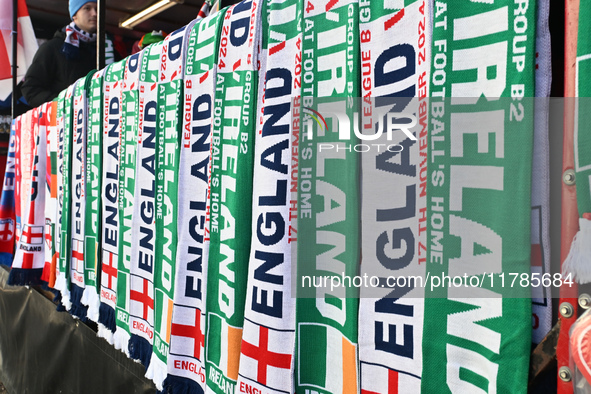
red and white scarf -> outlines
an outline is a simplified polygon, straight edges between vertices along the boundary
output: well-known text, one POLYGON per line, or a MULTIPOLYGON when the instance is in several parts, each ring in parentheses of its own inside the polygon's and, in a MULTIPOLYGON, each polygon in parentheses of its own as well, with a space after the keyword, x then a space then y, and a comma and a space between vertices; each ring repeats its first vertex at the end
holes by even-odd
POLYGON ((2 192, 0 200, 0 264, 11 266, 13 258, 16 236, 16 209, 15 205, 16 167, 16 159, 17 143, 16 130, 20 129, 20 125, 22 117, 18 117, 11 123, 11 131, 9 141, 9 146, 6 165, 2 192))
POLYGON ((24 127, 17 131, 17 140, 20 144, 20 149, 16 147, 20 154, 20 165, 22 173, 20 186, 21 226, 20 236, 16 246, 16 250, 11 272, 7 283, 15 285, 37 284, 41 283, 41 276, 45 262, 44 248, 45 198, 45 187, 44 183, 46 151, 46 131, 40 132, 39 121, 39 115, 46 111, 46 103, 40 107, 28 112, 26 117, 27 121, 24 127))

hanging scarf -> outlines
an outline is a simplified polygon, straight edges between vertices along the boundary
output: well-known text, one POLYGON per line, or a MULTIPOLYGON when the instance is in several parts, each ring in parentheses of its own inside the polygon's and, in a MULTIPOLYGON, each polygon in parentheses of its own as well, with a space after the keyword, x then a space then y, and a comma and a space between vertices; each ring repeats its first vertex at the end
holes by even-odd
POLYGON ((207 272, 207 296, 206 383, 208 388, 219 394, 232 390, 236 387, 243 323, 250 248, 252 197, 252 174, 254 150, 255 116, 257 93, 257 70, 259 39, 259 24, 260 6, 257 0, 239 2, 226 12, 220 38, 212 136, 211 184, 210 237, 209 258, 207 272))
POLYGON ((301 2, 289 0, 280 4, 269 1, 262 3, 262 41, 259 100, 257 114, 253 184, 252 234, 243 335, 237 387, 243 392, 252 390, 294 392, 293 377, 293 356, 295 345, 295 302, 291 290, 290 208, 288 189, 291 177, 291 158, 290 139, 292 128, 291 97, 299 97, 301 74, 296 72, 296 66, 301 60, 301 2))
POLYGON ((213 116, 213 93, 215 89, 215 68, 221 23, 224 13, 222 12, 198 21, 193 27, 188 38, 184 82, 182 130, 178 184, 184 186, 178 190, 178 237, 175 290, 168 361, 168 375, 164 383, 164 392, 205 392, 205 361, 204 356, 206 264, 207 260, 205 234, 205 223, 208 189, 211 136, 211 128, 213 116))
POLYGON ((16 206, 17 232, 16 241, 18 245, 23 229, 24 216, 26 212, 27 203, 31 182, 34 148, 34 130, 33 132, 34 123, 37 123, 37 118, 38 107, 27 112, 24 116, 21 126, 17 135, 17 153, 16 157, 17 173, 16 206), (35 116, 35 122, 33 122, 33 116, 35 116))
POLYGON ((531 292, 525 281, 511 285, 508 279, 522 274, 530 278, 530 225, 533 125, 533 105, 522 97, 532 97, 534 93, 534 70, 535 4, 530 2, 525 9, 510 1, 499 3, 463 3, 461 7, 443 1, 435 3, 433 35, 429 149, 428 218, 427 272, 430 277, 429 287, 447 274, 458 286, 447 283, 426 291, 424 332, 430 334, 423 339, 422 392, 527 392, 531 331, 531 292), (463 287, 458 277, 470 284, 463 287))
POLYGON ((157 125, 157 142, 158 148, 156 162, 156 216, 155 259, 157 263, 154 268, 154 340, 152 357, 145 376, 152 379, 158 389, 162 390, 167 373, 167 359, 169 351, 173 308, 173 301, 176 278, 177 223, 178 205, 178 178, 180 150, 179 146, 182 121, 181 115, 182 107, 181 100, 183 96, 184 56, 187 35, 193 27, 192 23, 166 36, 163 42, 158 87, 158 105, 159 121, 157 125))
POLYGON ((295 371, 297 392, 318 389, 330 392, 357 392, 359 379, 357 349, 359 292, 353 285, 331 289, 330 285, 316 288, 311 285, 313 278, 324 276, 352 276, 358 273, 359 260, 358 195, 359 186, 358 152, 346 150, 346 145, 356 145, 356 138, 339 142, 336 117, 329 116, 329 111, 345 114, 353 122, 352 112, 358 109, 351 105, 353 100, 344 100, 343 97, 358 97, 360 93, 358 21, 359 10, 357 1, 340 0, 308 3, 304 10, 302 56, 304 65, 302 89, 302 121, 305 126, 301 135, 298 169, 297 278, 298 291, 295 371), (326 114, 330 128, 320 122, 313 122, 310 114, 326 114), (330 152, 319 148, 319 143, 329 143, 344 148, 330 152), (333 98, 330 102, 319 100, 315 102, 313 97, 333 98), (333 97, 341 97, 336 102, 333 97), (303 284, 308 277, 308 284, 303 284))
MULTIPOLYGON (((551 42, 548 19, 550 4, 549 0, 538 0, 536 33, 535 106, 533 155, 531 206, 531 270, 533 274, 543 277, 551 274, 550 257, 550 232, 549 227, 550 213, 549 134, 549 99, 551 88, 551 42)), ((549 287, 532 287, 532 343, 537 344, 541 342, 552 327, 552 297, 549 287)))
POLYGON ((147 368, 150 361, 152 352, 154 332, 154 293, 155 245, 156 175, 155 177, 156 165, 157 143, 156 131, 158 120, 158 94, 157 85, 162 47, 162 41, 151 45, 143 50, 139 87, 139 118, 136 177, 132 222, 129 306, 129 324, 131 336, 128 347, 131 359, 139 360, 147 368))
MULTIPOLYGON (((61 51, 70 59, 78 59, 79 53, 80 41, 87 43, 93 43, 97 41, 97 35, 94 33, 89 33, 81 29, 73 22, 65 27, 66 37, 61 51)), ((105 39, 105 62, 107 66, 115 61, 115 49, 112 40, 107 36, 105 39)))
POLYGON ((68 173, 69 169, 70 135, 70 131, 72 95, 75 84, 64 90, 58 96, 57 127, 58 131, 58 171, 57 177, 58 187, 58 194, 57 198, 58 204, 57 211, 56 236, 57 261, 55 286, 53 287, 59 292, 56 298, 67 311, 71 308, 69 289, 69 266, 68 262, 65 258, 67 245, 67 234, 61 231, 69 230, 69 182, 68 173))
POLYGON ((118 243, 119 222, 118 207, 119 159, 121 124, 121 96, 122 82, 125 65, 125 59, 109 66, 105 71, 104 82, 103 113, 102 169, 101 196, 101 249, 101 284, 99 316, 99 328, 98 335, 106 339, 109 343, 113 343, 113 333, 115 329, 115 312, 117 291, 118 243))
MULTIPOLYGON (((420 120, 411 130, 420 143, 400 132, 395 132, 391 141, 384 132, 378 140, 362 141, 372 147, 362 154, 362 254, 361 275, 378 278, 383 281, 390 276, 402 277, 425 276, 426 242, 427 120, 430 49, 430 25, 431 15, 429 2, 418 0, 399 9, 386 9, 380 4, 360 5, 360 28, 362 63, 362 81, 361 126, 363 134, 373 134, 389 122, 383 112, 414 114, 420 120), (371 144, 381 144, 385 148, 379 149, 371 144), (393 69, 387 64, 398 64, 393 69)), ((361 390, 379 393, 403 393, 420 392, 422 369, 422 349, 424 306, 424 291, 422 287, 404 283, 392 287, 381 281, 385 288, 362 287, 359 310, 359 347, 361 390)))
POLYGON ((21 212, 21 226, 20 237, 17 242, 14 259, 7 283, 13 285, 41 284, 41 276, 45 262, 44 241, 44 221, 45 187, 43 181, 45 175, 46 139, 45 129, 40 132, 39 119, 43 116, 42 111, 46 111, 46 103, 40 107, 32 110, 27 114, 28 120, 25 127, 21 127, 19 136, 17 129, 17 139, 20 143, 20 161, 21 174, 20 190, 21 212))
POLYGON ((11 266, 13 258, 16 235, 15 189, 16 179, 16 161, 17 141, 16 132, 20 127, 22 117, 12 120, 9 141, 9 146, 2 190, 0 201, 0 264, 11 266))
POLYGON ((55 260, 57 257, 57 252, 55 244, 55 228, 57 217, 57 141, 58 134, 57 129, 57 101, 55 100, 47 104, 46 111, 43 117, 43 121, 46 125, 46 156, 45 191, 46 195, 45 204, 45 261, 41 279, 48 283, 49 287, 53 287, 55 283, 55 260))
POLYGON ((591 162, 584 158, 591 147, 591 134, 584 127, 589 124, 590 117, 585 105, 588 101, 587 97, 591 97, 591 84, 588 79, 590 73, 591 63, 591 40, 589 36, 588 11, 588 3, 583 1, 580 5, 577 47, 576 72, 576 97, 574 139, 574 158, 577 199, 577 204, 579 215, 579 230, 573 239, 569 253, 563 264, 563 271, 567 274, 571 274, 573 279, 582 284, 591 282, 591 265, 589 261, 591 254, 591 195, 590 188, 591 162))
POLYGON ((85 287, 81 302, 88 306, 87 317, 97 323, 100 315, 99 281, 97 275, 100 271, 100 234, 101 196, 102 152, 102 139, 103 125, 101 108, 103 104, 103 85, 104 69, 94 73, 90 80, 88 102, 88 123, 86 145, 87 164, 85 168, 87 190, 86 191, 84 254, 85 259, 84 270, 84 277, 85 287))
POLYGON ((129 279, 131 256, 131 222, 132 218, 135 186, 136 155, 137 145, 139 92, 138 88, 141 52, 128 57, 125 67, 121 98, 122 102, 121 127, 119 193, 119 259, 117 277, 116 327, 113 339, 115 348, 129 354, 128 346, 130 336, 129 329, 129 279))
POLYGON ((62 48, 62 52, 70 59, 77 59, 79 52, 80 41, 88 43, 96 42, 97 37, 95 33, 89 33, 81 29, 72 21, 65 29, 66 31, 66 37, 62 48))
POLYGON ((85 287, 85 249, 84 245, 85 237, 86 188, 86 147, 88 114, 87 97, 87 87, 90 82, 90 74, 87 78, 79 79, 74 92, 72 125, 71 178, 71 217, 70 242, 71 246, 70 269, 70 295, 72 304, 71 313, 81 319, 86 319, 87 307, 82 304, 82 297, 85 287))

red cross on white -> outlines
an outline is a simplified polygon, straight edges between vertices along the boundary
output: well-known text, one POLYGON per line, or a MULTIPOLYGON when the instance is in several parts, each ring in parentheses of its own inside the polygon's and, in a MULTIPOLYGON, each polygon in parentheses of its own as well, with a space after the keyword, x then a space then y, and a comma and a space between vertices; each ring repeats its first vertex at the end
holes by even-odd
POLYGON ((107 251, 104 251, 103 255, 102 268, 101 284, 111 290, 115 290, 113 286, 113 279, 116 279, 118 273, 117 268, 114 264, 118 260, 114 258, 115 254, 107 251), (105 253, 106 255, 107 258, 105 258, 105 253), (103 285, 107 284, 107 286, 103 285))
POLYGON ((80 272, 78 273, 83 273, 84 255, 84 242, 76 239, 72 239, 72 251, 71 253, 72 261, 75 271, 80 272))
POLYGON ((267 385, 267 369, 269 366, 283 369, 291 369, 291 359, 292 355, 283 353, 273 352, 269 350, 269 328, 260 326, 259 335, 259 342, 258 346, 250 343, 243 339, 241 347, 242 354, 257 361, 257 381, 263 385, 267 385))
POLYGON ((195 321, 194 325, 187 325, 172 323, 171 328, 171 335, 181 337, 192 338, 194 341, 193 357, 201 361, 201 348, 204 344, 204 336, 201 327, 201 312, 199 309, 195 309, 195 321))
POLYGON ((14 226, 13 222, 11 219, 0 222, 0 241, 7 241, 11 240, 14 234, 14 226))
POLYGON ((130 290, 130 300, 138 302, 143 305, 143 311, 142 316, 143 320, 148 321, 148 313, 150 308, 154 312, 154 302, 153 298, 149 296, 150 290, 150 283, 147 279, 141 278, 143 283, 143 287, 142 291, 130 290))
POLYGON ((27 244, 34 245, 43 245, 43 226, 35 226, 25 225, 21 236, 22 242, 27 244))
POLYGON ((51 223, 46 223, 45 228, 45 238, 46 246, 47 248, 51 248, 53 240, 51 223))

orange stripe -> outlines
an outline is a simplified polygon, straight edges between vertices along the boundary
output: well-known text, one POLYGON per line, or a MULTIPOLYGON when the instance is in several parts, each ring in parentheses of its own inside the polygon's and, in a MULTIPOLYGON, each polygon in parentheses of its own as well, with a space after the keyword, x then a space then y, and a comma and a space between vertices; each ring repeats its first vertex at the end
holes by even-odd
POLYGON ((232 327, 228 327, 228 359, 227 374, 228 378, 233 380, 237 380, 238 376, 241 343, 242 339, 242 329, 232 327))
POLYGON ((50 273, 49 284, 48 282, 49 287, 53 288, 55 287, 56 275, 57 260, 59 259, 59 256, 57 252, 53 254, 50 269, 50 273))
POLYGON ((50 105, 51 109, 50 110, 50 125, 52 126, 56 126, 57 122, 57 101, 52 101, 50 105))
POLYGON ((50 193, 52 198, 57 198, 57 174, 51 174, 51 183, 50 187, 51 187, 50 193))
POLYGON ((171 327, 172 318, 173 302, 169 297, 168 302, 168 307, 167 320, 166 327, 167 333, 165 337, 166 337, 166 342, 170 345, 171 327))
POLYGON ((357 374, 356 351, 355 346, 348 341, 344 336, 342 339, 343 381, 343 394, 355 394, 358 392, 357 383, 357 374))

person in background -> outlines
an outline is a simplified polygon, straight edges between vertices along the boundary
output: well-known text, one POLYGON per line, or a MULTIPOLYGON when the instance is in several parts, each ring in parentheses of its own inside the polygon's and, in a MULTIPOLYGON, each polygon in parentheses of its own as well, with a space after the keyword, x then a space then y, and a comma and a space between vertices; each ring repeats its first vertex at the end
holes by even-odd
POLYGON ((150 33, 146 33, 141 39, 135 42, 132 48, 132 55, 140 51, 151 44, 158 42, 163 41, 167 34, 161 30, 157 31, 154 30, 150 33))
MULTIPOLYGON (((69 11, 72 21, 68 26, 56 32, 53 38, 42 45, 35 55, 32 63, 26 74, 22 87, 22 92, 29 105, 36 107, 57 97, 59 93, 80 78, 85 76, 92 70, 96 68, 96 61, 97 51, 96 47, 97 15, 97 9, 96 0, 69 0, 69 11)), ((106 38, 107 43, 105 56, 107 64, 115 61, 112 42, 106 38)))

